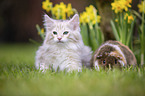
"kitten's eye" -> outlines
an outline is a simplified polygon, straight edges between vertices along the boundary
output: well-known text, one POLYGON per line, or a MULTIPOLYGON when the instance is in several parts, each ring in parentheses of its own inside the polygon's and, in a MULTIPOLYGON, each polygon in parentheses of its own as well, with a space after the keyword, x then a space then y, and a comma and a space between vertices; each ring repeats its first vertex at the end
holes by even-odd
POLYGON ((57 35, 57 32, 55 31, 52 33, 55 35, 57 35))
POLYGON ((68 31, 66 31, 62 34, 65 35, 69 34, 68 33, 68 31))
POLYGON ((117 64, 117 60, 115 58, 115 64, 117 64))
POLYGON ((107 63, 105 62, 107 61, 103 60, 103 64, 107 63))

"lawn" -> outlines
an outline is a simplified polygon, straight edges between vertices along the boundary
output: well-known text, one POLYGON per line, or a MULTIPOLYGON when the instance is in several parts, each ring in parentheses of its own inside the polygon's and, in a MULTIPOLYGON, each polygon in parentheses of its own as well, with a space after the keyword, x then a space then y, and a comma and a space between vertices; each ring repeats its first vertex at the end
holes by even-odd
POLYGON ((39 47, 33 44, 0 44, 0 96, 54 96, 145 96, 145 67, 138 68, 125 68, 121 71, 116 69, 112 70, 103 70, 97 71, 93 70, 85 69, 80 73, 74 72, 72 73, 58 72, 47 71, 46 73, 42 73, 35 69, 34 63, 35 59, 35 53, 38 48, 39 47))

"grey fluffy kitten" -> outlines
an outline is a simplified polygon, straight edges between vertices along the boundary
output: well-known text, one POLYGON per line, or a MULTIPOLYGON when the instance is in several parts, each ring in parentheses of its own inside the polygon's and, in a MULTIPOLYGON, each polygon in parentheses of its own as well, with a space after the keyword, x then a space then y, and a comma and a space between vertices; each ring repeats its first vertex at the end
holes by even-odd
POLYGON ((74 70, 81 71, 83 65, 87 67, 91 66, 90 65, 91 53, 92 55, 92 53, 90 48, 84 45, 80 32, 79 21, 79 17, 76 13, 70 20, 55 20, 51 18, 47 15, 45 13, 44 18, 44 24, 46 32, 46 36, 42 46, 41 45, 36 53, 36 60, 35 64, 36 68, 41 70, 45 71, 45 69, 53 68, 56 72, 56 70, 63 71, 64 69, 68 71, 72 71, 74 70))

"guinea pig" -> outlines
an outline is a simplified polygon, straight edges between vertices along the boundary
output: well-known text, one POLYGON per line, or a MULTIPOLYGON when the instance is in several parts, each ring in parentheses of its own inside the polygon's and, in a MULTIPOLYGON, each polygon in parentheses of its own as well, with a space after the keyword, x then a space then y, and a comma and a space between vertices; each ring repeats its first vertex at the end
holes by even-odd
POLYGON ((111 68, 115 67, 122 68, 124 66, 130 65, 134 65, 134 67, 137 63, 136 59, 132 51, 126 46, 118 41, 114 41, 110 40, 108 41, 103 44, 96 50, 92 59, 93 61, 93 65, 91 66, 95 67, 96 71, 97 70, 102 66, 105 70, 105 68, 109 68, 110 65, 111 68))

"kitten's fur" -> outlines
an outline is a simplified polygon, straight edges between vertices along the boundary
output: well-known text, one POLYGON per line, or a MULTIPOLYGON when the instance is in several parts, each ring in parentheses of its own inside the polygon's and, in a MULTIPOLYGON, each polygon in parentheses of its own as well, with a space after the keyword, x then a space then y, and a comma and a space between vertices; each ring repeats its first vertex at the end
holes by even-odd
POLYGON ((68 71, 76 70, 81 71, 82 67, 82 63, 85 66, 89 67, 90 65, 90 61, 92 52, 91 51, 89 47, 85 46, 84 45, 80 32, 79 23, 79 17, 77 14, 73 16, 73 18, 69 20, 56 20, 52 19, 47 15, 45 13, 44 18, 44 24, 46 31, 46 36, 42 46, 41 45, 36 53, 36 63, 35 61, 36 68, 44 71, 45 69, 52 68, 56 71, 59 69, 61 71, 65 69, 68 71))

